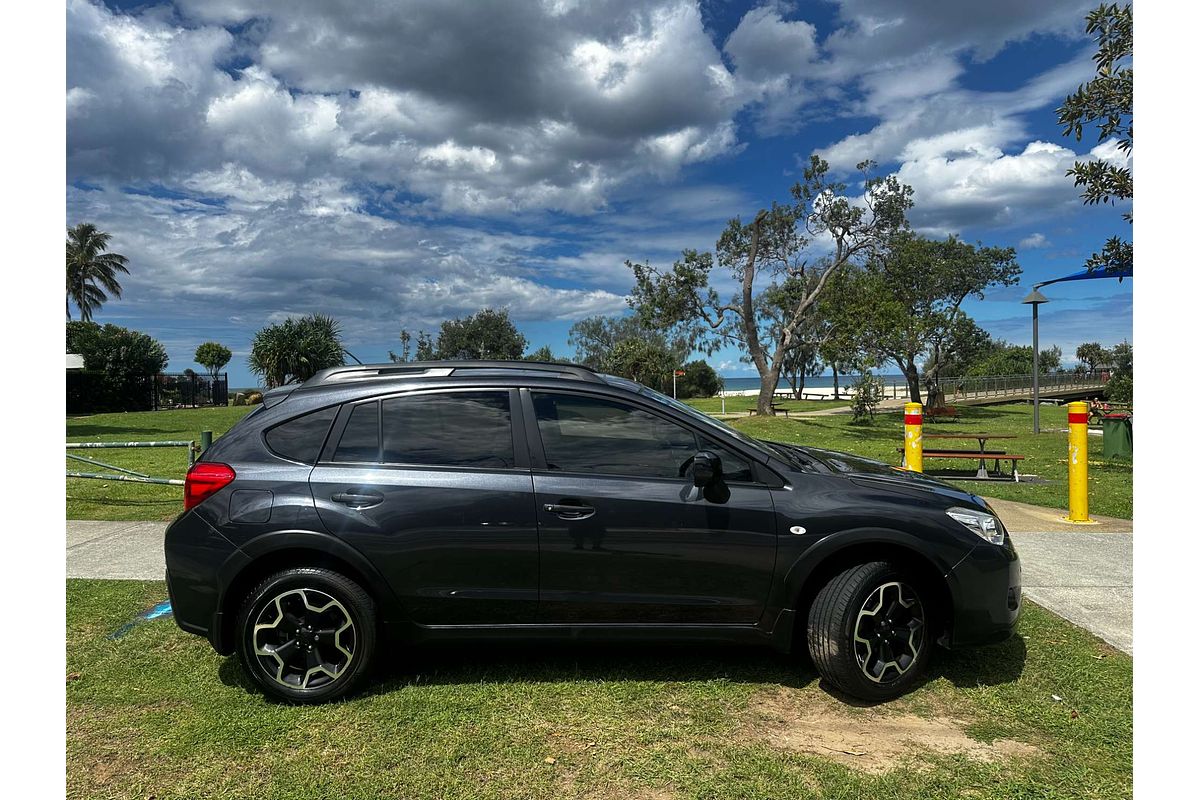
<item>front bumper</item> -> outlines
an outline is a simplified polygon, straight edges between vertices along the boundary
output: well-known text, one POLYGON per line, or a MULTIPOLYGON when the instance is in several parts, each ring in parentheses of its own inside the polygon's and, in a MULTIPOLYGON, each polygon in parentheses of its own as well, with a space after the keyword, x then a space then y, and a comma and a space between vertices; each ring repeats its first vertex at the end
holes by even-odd
POLYGON ((1014 631, 1021 609, 1021 563, 1008 538, 1004 546, 985 544, 978 545, 951 570, 947 577, 954 595, 954 617, 948 644, 953 648, 997 643, 1008 639, 1014 631))

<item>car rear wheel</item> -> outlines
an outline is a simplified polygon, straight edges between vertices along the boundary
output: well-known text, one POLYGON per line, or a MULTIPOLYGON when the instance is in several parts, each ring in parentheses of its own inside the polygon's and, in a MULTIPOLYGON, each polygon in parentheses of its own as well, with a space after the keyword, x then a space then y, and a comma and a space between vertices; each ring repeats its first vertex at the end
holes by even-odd
POLYGON ((238 651, 243 666, 256 683, 269 694, 291 702, 314 703, 330 701, 350 693, 368 674, 377 641, 374 605, 369 595, 357 583, 338 573, 324 568, 293 568, 269 576, 249 593, 238 616, 238 651))
POLYGON ((927 622, 930 617, 929 599, 917 581, 900 568, 885 562, 873 562, 854 566, 835 576, 819 591, 810 608, 808 622, 808 643, 810 655, 820 675, 830 684, 849 695, 871 701, 891 700, 909 690, 924 671, 931 642, 927 622))

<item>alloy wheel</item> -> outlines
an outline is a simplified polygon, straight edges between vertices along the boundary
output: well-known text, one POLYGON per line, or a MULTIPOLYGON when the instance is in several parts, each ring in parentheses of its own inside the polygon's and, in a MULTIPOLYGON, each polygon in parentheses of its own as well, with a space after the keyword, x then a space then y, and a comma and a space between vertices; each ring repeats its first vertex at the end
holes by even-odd
POLYGON ((285 590, 267 603, 257 617, 252 632, 253 651, 264 671, 278 683, 291 689, 314 689, 329 685, 343 675, 353 660, 357 639, 353 621, 345 606, 326 592, 310 588, 285 590))
POLYGON ((867 597, 856 619, 854 631, 854 652, 860 668, 866 677, 877 684, 895 680, 904 675, 916 662, 924 642, 924 611, 918 595, 913 588, 901 582, 891 581, 878 586, 867 597))

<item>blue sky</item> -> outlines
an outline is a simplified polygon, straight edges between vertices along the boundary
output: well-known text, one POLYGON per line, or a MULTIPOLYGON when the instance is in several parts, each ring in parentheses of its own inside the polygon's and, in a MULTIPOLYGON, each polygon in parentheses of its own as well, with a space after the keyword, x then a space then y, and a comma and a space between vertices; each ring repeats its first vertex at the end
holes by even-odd
MULTIPOLYGON (((1092 2, 877 0, 753 4, 680 0, 390 3, 273 1, 191 0, 161 4, 70 1, 67 13, 67 220, 96 222, 131 261, 124 297, 105 306, 95 319, 148 331, 167 345, 173 372, 190 366, 195 345, 212 338, 233 348, 232 384, 253 385, 244 361, 255 329, 289 315, 323 311, 342 320, 349 349, 362 360, 383 360, 403 329, 427 329, 487 305, 507 307, 531 343, 570 357, 566 331, 579 317, 623 311, 631 282, 625 258, 668 266, 685 246, 710 250, 726 220, 785 198, 810 153, 818 152, 851 181, 854 162, 869 157, 916 189, 913 226, 925 233, 1018 248, 1023 285, 993 292, 967 309, 992 335, 1027 344, 1029 311, 1018 303, 1031 283, 1073 272, 1110 235, 1130 235, 1118 208, 1082 206, 1065 171, 1076 158, 1118 158, 1112 143, 1064 138, 1053 109, 1093 72, 1082 20, 1092 2)), ((1132 283, 1103 280, 1048 287, 1040 335, 1069 354, 1084 340, 1112 344, 1132 336, 1132 283)), ((733 350, 709 358, 726 375, 753 374, 733 350)))

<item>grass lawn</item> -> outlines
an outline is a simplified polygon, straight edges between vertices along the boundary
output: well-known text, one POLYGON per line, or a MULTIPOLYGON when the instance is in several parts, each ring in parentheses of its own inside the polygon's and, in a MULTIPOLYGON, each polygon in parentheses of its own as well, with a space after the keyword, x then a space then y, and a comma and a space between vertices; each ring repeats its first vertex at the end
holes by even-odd
MULTIPOLYGON (((105 414, 73 417, 66 419, 66 442, 120 441, 199 441, 201 430, 212 430, 215 436, 220 436, 254 407, 218 407, 212 408, 105 414)), ((182 511, 182 487, 87 479, 67 479, 67 518, 103 520, 169 520, 182 511)), ((78 450, 74 453, 157 477, 182 478, 187 471, 187 452, 182 448, 78 450)), ((105 470, 66 458, 67 471, 101 472, 105 470)))
MULTIPOLYGON (((780 407, 791 412, 820 410, 827 408, 849 407, 849 399, 835 400, 800 400, 788 399, 781 401, 780 407)), ((756 408, 757 396, 731 396, 725 398, 724 404, 726 413, 745 412, 756 408)), ((723 400, 719 397, 711 398, 697 398, 686 400, 688 404, 706 413, 717 414, 721 413, 723 400)))
POLYGON ((118 639, 109 635, 166 597, 161 582, 67 581, 67 785, 69 797, 154 798, 246 797, 565 798, 993 797, 1114 798, 1132 795, 1132 660, 1048 612, 1028 604, 1016 637, 994 648, 934 655, 929 682, 897 702, 875 707, 848 704, 824 692, 806 660, 750 649, 674 648, 470 647, 407 653, 360 696, 325 708, 275 704, 249 688, 235 659, 217 657, 203 640, 179 631, 169 617, 140 623, 118 639))
MULTIPOLYGON (((1016 434, 1018 439, 998 440, 993 444, 1008 452, 1028 456, 1017 471, 1045 479, 1050 483, 957 481, 957 485, 979 494, 1056 508, 1067 508, 1067 424, 1065 407, 1041 407, 1041 435, 1032 435, 1032 406, 1024 403, 999 406, 960 407, 961 419, 955 422, 925 424, 927 433, 977 433, 1016 434)), ((878 413, 873 424, 854 424, 849 414, 802 418, 756 417, 734 420, 731 425, 755 437, 845 451, 900 465, 900 455, 896 450, 903 442, 902 410, 878 413)), ((1089 512, 1128 519, 1132 517, 1132 460, 1106 461, 1100 458, 1102 439, 1091 435, 1089 439, 1089 512)), ((925 462, 925 470, 935 472, 962 467, 964 462, 932 459, 925 462)), ((976 448, 976 441, 945 442, 957 449, 976 448)), ((968 462, 973 474, 977 462, 968 462)))

